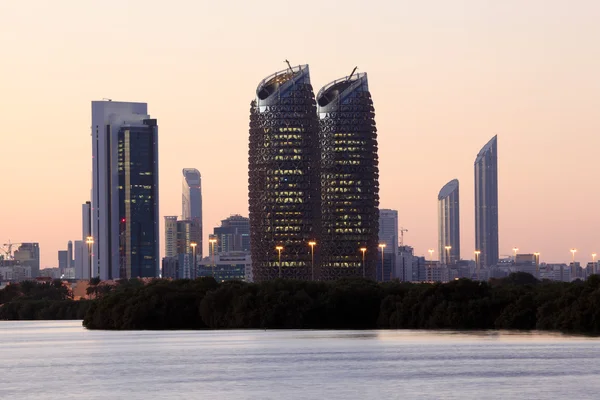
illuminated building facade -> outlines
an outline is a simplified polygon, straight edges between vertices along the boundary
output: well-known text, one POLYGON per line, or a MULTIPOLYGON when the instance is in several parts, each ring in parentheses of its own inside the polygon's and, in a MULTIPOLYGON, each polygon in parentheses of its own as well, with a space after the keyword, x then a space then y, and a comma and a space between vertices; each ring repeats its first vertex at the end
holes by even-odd
POLYGON ((320 209, 318 123, 314 93, 310 81, 309 69, 306 64, 278 72, 264 79, 258 86, 255 99, 251 104, 250 114, 249 169, 249 209, 251 250, 253 266, 253 277, 256 282, 280 277, 291 279, 311 279, 311 256, 308 242, 319 237, 320 209))
MULTIPOLYGON (((366 73, 351 75, 332 82, 322 88, 317 95, 318 114, 320 126, 319 135, 321 158, 320 167, 321 207, 322 223, 320 241, 317 245, 320 265, 319 278, 323 280, 333 280, 349 276, 363 276, 363 255, 361 249, 365 247, 364 276, 374 278, 378 257, 379 199, 377 137, 374 116, 374 111, 366 73)), ((394 254, 397 248, 397 241, 395 246, 390 246, 390 251, 394 254)))
POLYGON ((459 202, 459 181, 455 179, 447 183, 440 191, 438 195, 438 252, 441 262, 446 265, 454 264, 460 260, 460 225, 459 202), (448 245, 449 249, 446 249, 448 245))
POLYGON ((494 266, 498 262, 499 256, 498 223, 498 180, 497 157, 497 136, 494 136, 479 152, 474 164, 475 186, 475 230, 476 250, 480 250, 480 262, 482 266, 487 267, 494 266))

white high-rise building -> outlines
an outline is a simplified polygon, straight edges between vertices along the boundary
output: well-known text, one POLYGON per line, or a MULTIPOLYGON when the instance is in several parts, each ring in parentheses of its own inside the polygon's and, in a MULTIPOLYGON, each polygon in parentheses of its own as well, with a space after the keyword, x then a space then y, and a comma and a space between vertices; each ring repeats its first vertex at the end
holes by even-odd
POLYGON ((102 280, 136 277, 158 277, 159 267, 158 173, 158 151, 157 136, 158 128, 155 120, 148 115, 146 103, 102 101, 92 101, 92 147, 93 151, 92 182, 92 213, 91 222, 93 239, 92 264, 93 277, 99 275, 102 280))
POLYGON ((81 240, 76 240, 74 243, 74 263, 75 279, 89 279, 89 268, 86 272, 85 266, 88 262, 88 254, 86 244, 81 240))
POLYGON ((177 257, 177 216, 164 216, 165 232, 165 257, 177 257))
POLYGON ((190 240, 197 243, 197 258, 202 259, 203 250, 202 209, 201 175, 196 168, 186 168, 182 170, 183 177, 182 184, 182 219, 185 220, 194 221, 199 228, 192 239, 190 240))
POLYGON ((93 252, 93 248, 88 242, 88 238, 92 237, 91 216, 91 202, 89 201, 82 205, 82 240, 85 252, 85 256, 82 261, 81 270, 78 274, 76 266, 76 275, 77 279, 90 279, 91 276, 98 276, 98 272, 96 269, 95 273, 92 273, 90 260, 93 252))

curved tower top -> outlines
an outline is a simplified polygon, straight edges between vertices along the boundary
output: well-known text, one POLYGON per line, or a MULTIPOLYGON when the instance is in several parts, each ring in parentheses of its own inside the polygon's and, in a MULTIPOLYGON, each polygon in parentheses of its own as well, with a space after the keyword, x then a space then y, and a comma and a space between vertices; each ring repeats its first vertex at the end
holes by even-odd
POLYGON ((292 88, 298 84, 310 84, 310 80, 309 65, 300 65, 298 66, 279 71, 263 79, 259 84, 256 91, 257 106, 269 106, 277 103, 281 97, 284 97, 291 92, 292 88))
POLYGON ((184 168, 182 171, 183 176, 185 180, 185 181, 190 188, 195 187, 199 187, 201 184, 201 175, 199 171, 197 169, 193 168, 184 168))
POLYGON ((319 109, 322 112, 332 111, 341 105, 347 98, 349 96, 356 91, 369 92, 367 73, 359 73, 336 80, 335 80, 324 86, 318 93, 316 98, 319 109))
POLYGON ((496 152, 497 144, 497 135, 496 135, 490 139, 481 149, 478 154, 476 158, 475 163, 482 161, 485 156, 491 152, 496 152))
POLYGON ((438 195, 438 200, 441 200, 453 194, 453 192, 457 191, 459 187, 459 183, 458 179, 453 179, 443 186, 438 195))

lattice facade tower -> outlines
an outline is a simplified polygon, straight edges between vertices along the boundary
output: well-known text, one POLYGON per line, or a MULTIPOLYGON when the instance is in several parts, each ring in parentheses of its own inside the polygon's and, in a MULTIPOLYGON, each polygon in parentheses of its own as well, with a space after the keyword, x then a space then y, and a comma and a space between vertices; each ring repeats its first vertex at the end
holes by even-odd
POLYGON ((373 104, 368 87, 367 74, 361 73, 334 81, 322 88, 317 95, 318 113, 320 121, 320 131, 319 136, 321 152, 320 174, 321 180, 321 198, 322 228, 319 250, 321 267, 320 280, 333 280, 349 276, 363 276, 363 255, 361 249, 366 247, 364 269, 365 277, 374 278, 378 258, 379 202, 377 129, 375 125, 373 104))
POLYGON ((250 114, 249 169, 249 210, 251 249, 254 281, 262 281, 277 278, 281 272, 281 277, 289 279, 310 279, 312 263, 308 242, 319 236, 320 208, 318 126, 315 101, 307 64, 278 72, 264 79, 258 86, 255 99, 251 104, 250 114), (276 246, 282 246, 280 263, 276 246))

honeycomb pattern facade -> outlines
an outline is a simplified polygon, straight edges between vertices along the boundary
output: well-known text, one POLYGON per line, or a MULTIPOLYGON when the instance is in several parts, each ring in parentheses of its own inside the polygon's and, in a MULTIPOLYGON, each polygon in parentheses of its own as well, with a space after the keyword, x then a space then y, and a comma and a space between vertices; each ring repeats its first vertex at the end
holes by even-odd
MULTIPOLYGON (((320 200, 318 122, 315 99, 310 80, 308 66, 299 66, 276 73, 262 81, 258 87, 256 99, 251 103, 249 137, 249 209, 251 249, 254 281, 263 281, 278 278, 311 280, 313 266, 308 242, 320 236, 320 200), (282 246, 280 262, 276 246, 282 246)), ((315 260, 315 276, 318 276, 318 261, 315 260)))
POLYGON ((374 118, 375 114, 366 74, 360 74, 334 81, 320 90, 317 98, 320 127, 319 135, 321 158, 320 169, 321 202, 320 271, 320 280, 333 280, 350 276, 364 276, 374 278, 378 259, 379 201, 377 132, 374 118), (363 266, 363 256, 361 248, 366 248, 363 266))

